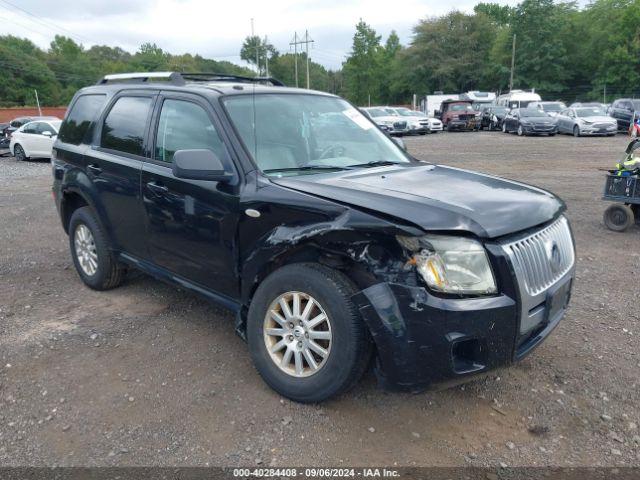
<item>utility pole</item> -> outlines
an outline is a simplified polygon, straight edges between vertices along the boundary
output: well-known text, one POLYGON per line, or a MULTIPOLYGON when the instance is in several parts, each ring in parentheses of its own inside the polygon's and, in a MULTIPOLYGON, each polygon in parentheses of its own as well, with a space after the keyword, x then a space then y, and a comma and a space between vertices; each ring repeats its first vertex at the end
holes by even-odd
POLYGON ((298 41, 297 32, 294 32, 294 38, 292 42, 289 44, 294 46, 294 54, 295 76, 295 83, 296 89, 298 86, 298 74, 297 53, 297 46, 299 42, 298 41))
POLYGON ((604 104, 608 103, 606 101, 606 84, 605 82, 603 89, 603 102, 604 104))
POLYGON ((509 90, 511 92, 513 88, 514 68, 515 64, 515 60, 516 38, 516 34, 514 34, 513 37, 512 49, 511 68, 509 90))
MULTIPOLYGON (((260 76, 259 59, 259 38, 256 44, 256 67, 257 71, 256 76, 260 76)), ((254 20, 255 19, 251 18, 251 34, 252 40, 256 39, 254 32, 254 20)))
POLYGON ((294 41, 290 45, 295 45, 296 59, 296 87, 298 86, 297 71, 297 45, 300 44, 300 45, 305 44, 306 60, 306 88, 309 89, 310 87, 309 52, 309 44, 315 42, 309 37, 308 30, 305 30, 305 34, 304 39, 297 40, 297 33, 294 34, 294 41))
POLYGON ((268 44, 268 38, 266 35, 264 39, 265 51, 265 68, 266 72, 265 76, 268 77, 269 77, 269 52, 267 48, 266 47, 268 44))
POLYGON ((39 101, 37 90, 34 89, 37 106, 39 114, 39 116, 42 116, 42 113, 39 101))

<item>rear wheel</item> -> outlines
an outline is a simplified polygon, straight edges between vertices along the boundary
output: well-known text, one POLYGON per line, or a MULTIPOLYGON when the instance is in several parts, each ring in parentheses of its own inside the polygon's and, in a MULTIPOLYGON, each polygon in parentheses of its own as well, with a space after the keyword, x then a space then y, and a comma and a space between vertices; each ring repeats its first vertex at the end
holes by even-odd
POLYGON ((318 264, 305 264, 288 265, 274 272, 261 283, 256 292, 250 306, 247 325, 247 338, 251 355, 258 372, 269 386, 282 395, 299 402, 318 402, 348 390, 360 379, 369 363, 372 347, 367 329, 350 297, 357 291, 348 279, 341 273, 318 264))
POLYGON ((20 144, 15 144, 14 149, 14 154, 16 161, 24 161, 28 160, 28 158, 23 148, 20 144))
POLYGON ((607 228, 614 231, 620 232, 624 231, 632 225, 635 220, 633 211, 629 206, 621 204, 612 204, 604 211, 604 222, 607 228))
POLYGON ((81 207, 72 214, 68 228, 70 248, 75 267, 83 282, 92 289, 103 290, 114 288, 121 283, 125 273, 123 266, 118 263, 109 247, 106 235, 97 221, 90 207, 81 207))

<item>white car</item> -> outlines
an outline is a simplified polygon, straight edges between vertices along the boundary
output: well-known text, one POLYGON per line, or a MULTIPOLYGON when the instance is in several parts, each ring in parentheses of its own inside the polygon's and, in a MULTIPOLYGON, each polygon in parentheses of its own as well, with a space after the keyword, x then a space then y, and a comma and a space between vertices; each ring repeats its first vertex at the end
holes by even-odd
POLYGON ((58 134, 62 121, 55 117, 48 117, 27 123, 11 134, 10 151, 17 161, 24 161, 30 158, 51 158, 53 144, 58 134))
POLYGON ((401 135, 409 133, 409 127, 408 122, 405 118, 401 118, 399 115, 388 112, 386 108, 382 107, 369 107, 360 109, 366 115, 382 128, 392 135, 401 135))
POLYGON ((443 130, 443 125, 441 121, 437 119, 428 117, 425 113, 417 111, 404 107, 385 107, 385 110, 391 114, 394 114, 408 121, 408 133, 420 134, 433 133, 443 130))

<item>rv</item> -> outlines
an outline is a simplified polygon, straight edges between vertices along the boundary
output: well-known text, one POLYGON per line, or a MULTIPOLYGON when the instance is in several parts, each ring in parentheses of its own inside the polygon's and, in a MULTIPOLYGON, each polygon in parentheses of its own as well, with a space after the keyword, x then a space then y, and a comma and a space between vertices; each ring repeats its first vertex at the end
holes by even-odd
POLYGON ((496 103, 501 106, 504 106, 511 109, 516 108, 523 108, 527 107, 529 103, 542 101, 540 95, 536 94, 534 90, 529 91, 517 90, 513 90, 505 94, 499 96, 496 103))

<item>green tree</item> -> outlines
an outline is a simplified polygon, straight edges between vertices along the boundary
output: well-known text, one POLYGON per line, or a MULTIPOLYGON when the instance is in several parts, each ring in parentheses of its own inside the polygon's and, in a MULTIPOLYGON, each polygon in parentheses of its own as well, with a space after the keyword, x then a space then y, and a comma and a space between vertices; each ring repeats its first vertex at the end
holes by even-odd
POLYGON ((266 59, 268 55, 270 64, 277 55, 278 57, 278 52, 273 45, 267 42, 266 38, 262 39, 258 36, 247 36, 244 41, 240 53, 241 59, 255 66, 257 66, 259 75, 264 75, 266 72, 266 59))
POLYGON ((360 20, 356 27, 356 32, 353 38, 353 46, 349 57, 343 65, 343 72, 347 97, 356 104, 367 105, 370 100, 372 104, 380 101, 380 37, 372 27, 360 20))

